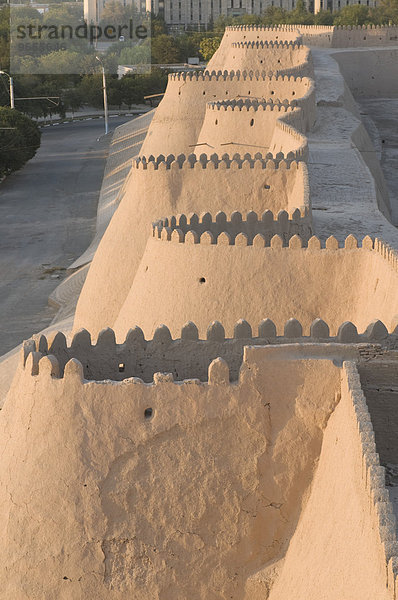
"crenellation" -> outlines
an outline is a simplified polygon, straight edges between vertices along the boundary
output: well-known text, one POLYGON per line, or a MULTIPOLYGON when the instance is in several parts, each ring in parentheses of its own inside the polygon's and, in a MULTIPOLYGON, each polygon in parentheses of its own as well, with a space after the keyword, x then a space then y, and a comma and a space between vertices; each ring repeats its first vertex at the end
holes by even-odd
POLYGON ((272 239, 275 235, 282 236, 283 246, 293 248, 307 247, 309 239, 313 237, 309 220, 309 215, 306 207, 290 212, 280 211, 275 217, 272 212, 267 210, 260 216, 254 211, 250 211, 243 217, 239 211, 233 211, 229 217, 222 211, 213 216, 208 212, 201 214, 200 219, 195 213, 188 216, 182 215, 175 217, 166 217, 153 223, 151 229, 152 238, 162 241, 173 241, 177 243, 185 243, 188 234, 196 233, 195 243, 225 244, 232 245, 253 245, 256 239, 256 245, 267 247, 271 245, 272 239))
MULTIPOLYGON (((178 580, 177 596, 202 599, 216 589, 226 597, 321 598, 360 597, 397 600, 398 580, 397 522, 387 486, 394 476, 392 421, 384 408, 396 402, 397 316, 398 257, 395 249, 380 237, 362 237, 324 226, 324 212, 312 222, 313 166, 310 190, 308 133, 316 124, 314 139, 322 143, 323 88, 317 84, 317 99, 311 51, 306 44, 334 47, 344 42, 353 47, 377 39, 381 43, 394 34, 394 28, 346 28, 292 25, 269 27, 246 26, 229 27, 206 70, 169 74, 167 88, 118 198, 120 202, 107 228, 88 272, 79 301, 72 333, 39 334, 22 345, 18 368, 4 409, 1 453, 5 485, 0 486, 0 505, 5 506, 3 589, 10 598, 22 590, 39 597, 89 596, 156 597, 178 580), (379 395, 374 417, 362 374, 381 367, 383 374, 368 388, 379 395), (377 417, 388 430, 380 442, 377 417), (383 383, 389 368, 392 383, 383 383)), ((343 88, 337 102, 329 102, 337 116, 343 113, 349 92, 343 88)), ((326 140, 336 154, 338 145, 326 140)), ((320 201, 315 209, 327 210, 320 201)))
POLYGON ((254 337, 252 325, 245 319, 237 320, 232 338, 227 337, 222 323, 214 321, 208 326, 205 339, 201 339, 196 323, 190 322, 183 326, 179 338, 173 339, 168 327, 163 324, 156 328, 152 339, 146 340, 140 327, 130 329, 123 343, 117 343, 114 332, 109 328, 103 330, 92 345, 89 332, 83 331, 74 336, 70 346, 56 345, 49 347, 48 353, 37 352, 38 341, 30 340, 26 347, 30 349, 25 362, 21 361, 20 368, 31 376, 45 374, 55 378, 65 378, 68 372, 80 381, 104 380, 121 381, 134 377, 142 379, 146 383, 150 383, 155 372, 172 372, 176 382, 192 378, 207 381, 207 370, 212 360, 219 357, 227 362, 233 381, 237 379, 241 365, 244 347, 248 344, 257 346, 270 345, 282 346, 298 340, 303 344, 327 344, 334 343, 352 346, 358 358, 380 356, 382 349, 379 342, 386 342, 390 336, 384 324, 374 320, 361 334, 351 322, 342 323, 336 336, 331 336, 328 324, 320 318, 315 319, 310 326, 308 335, 304 335, 301 323, 296 318, 289 318, 282 330, 282 335, 278 335, 275 323, 270 319, 263 319, 257 327, 258 334, 254 337))

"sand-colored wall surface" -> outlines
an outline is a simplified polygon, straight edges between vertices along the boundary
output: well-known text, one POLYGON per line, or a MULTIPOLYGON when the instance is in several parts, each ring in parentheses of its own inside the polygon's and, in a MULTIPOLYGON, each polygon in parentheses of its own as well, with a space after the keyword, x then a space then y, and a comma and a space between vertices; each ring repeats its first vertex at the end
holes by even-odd
POLYGON ((395 581, 388 578, 385 541, 380 535, 380 515, 384 513, 384 526, 393 518, 385 490, 372 489, 373 481, 366 469, 361 436, 361 426, 358 408, 347 380, 347 367, 342 373, 341 400, 330 418, 323 438, 322 449, 307 504, 301 515, 297 529, 291 540, 279 578, 272 589, 269 600, 284 600, 291 597, 297 600, 359 600, 389 600, 394 597, 395 581))
POLYGON ((238 71, 250 71, 255 64, 258 70, 264 69, 268 75, 282 75, 289 74, 292 69, 294 73, 299 76, 312 76, 312 65, 310 59, 309 49, 299 43, 285 43, 249 42, 242 42, 232 44, 227 52, 218 54, 218 51, 214 54, 207 67, 209 71, 222 69, 238 71))
MULTIPOLYGON (((285 40, 289 42, 300 41, 309 46, 329 48, 369 47, 394 45, 398 43, 398 25, 380 26, 369 25, 357 26, 341 26, 307 25, 298 24, 296 25, 283 25, 272 27, 261 27, 249 25, 231 26, 226 28, 225 38, 233 42, 238 42, 244 40, 249 42, 266 41, 275 43, 279 40, 285 40)), ((225 56, 228 48, 226 42, 223 46, 223 56, 225 56)), ((316 13, 319 8, 318 0, 316 0, 315 5, 316 13)))
POLYGON ((167 325, 175 337, 187 321, 193 320, 203 336, 211 318, 222 322, 228 335, 232 333, 235 322, 243 318, 253 325, 265 318, 272 318, 280 332, 287 320, 293 316, 300 321, 306 332, 315 318, 320 317, 328 323, 333 335, 342 321, 351 321, 362 331, 367 327, 370 315, 389 324, 397 311, 398 274, 396 267, 377 252, 365 249, 278 249, 264 247, 264 241, 259 240, 259 245, 247 246, 245 237, 231 245, 224 241, 213 245, 205 235, 199 244, 162 241, 155 238, 149 238, 146 250, 130 291, 114 325, 117 336, 122 339, 132 325, 138 324, 149 338, 161 322, 167 325))
POLYGON ((241 598, 247 577, 283 551, 295 525, 321 449, 323 431, 335 405, 340 371, 329 361, 269 361, 252 352, 245 362, 237 385, 226 384, 225 364, 218 361, 209 368, 210 383, 188 382, 179 385, 158 377, 151 386, 135 381, 82 383, 79 362, 68 362, 63 379, 57 379, 55 359, 43 358, 38 365, 39 375, 31 376, 33 360, 39 358, 30 354, 25 369, 21 366, 0 417, 2 455, 0 501, 9 518, 1 522, 1 549, 0 580, 4 597, 21 599, 62 598, 174 598, 241 598), (144 412, 150 406, 153 411, 151 420, 145 419, 144 412), (286 385, 278 386, 282 377, 286 385), (17 530, 24 535, 14 537, 17 530))
MULTIPOLYGON (((237 74, 233 71, 225 74, 212 74, 208 71, 204 73, 184 73, 170 75, 165 95, 156 112, 140 153, 146 156, 191 153, 199 138, 205 116, 207 103, 232 100, 267 102, 270 106, 282 104, 302 107, 303 114, 303 126, 305 131, 315 120, 314 88, 312 80, 307 77, 295 76, 275 76, 268 77, 262 68, 262 73, 252 74, 247 73, 237 74)), ((208 146, 201 150, 212 153, 218 151, 208 146)), ((226 147, 222 153, 229 151, 226 147)), ((248 147, 244 152, 252 150, 248 147)), ((266 129, 263 134, 267 135, 266 129)), ((275 114, 275 118, 280 116, 275 114)))
MULTIPOLYGON (((213 73, 172 75, 139 157, 135 159, 112 204, 119 205, 98 247, 81 294, 70 338, 53 331, 23 343, 18 369, 0 416, 0 596, 12 600, 66 599, 149 600, 397 600, 398 547, 394 509, 396 490, 386 491, 397 465, 381 466, 380 461, 393 460, 394 421, 383 417, 378 393, 387 386, 389 413, 395 404, 395 378, 383 383, 381 364, 394 371, 398 353, 398 253, 380 239, 382 211, 388 218, 391 212, 378 163, 369 140, 359 124, 359 113, 328 50, 314 52, 318 80, 314 88, 312 55, 302 39, 332 46, 340 40, 359 46, 369 30, 290 26, 273 28, 229 27, 209 66, 213 73), (311 197, 340 239, 315 232, 321 220, 312 216, 311 197), (368 398, 371 393, 375 432, 354 361, 366 365, 368 398), (367 214, 360 202, 361 178, 378 190, 369 193, 367 214), (361 231, 360 241, 342 232, 347 225, 361 231), (368 218, 373 238, 360 226, 368 218), (380 431, 388 433, 377 447, 380 431)), ((370 39, 391 37, 393 27, 369 32, 370 39)))
MULTIPOLYGON (((312 71, 309 49, 295 42, 275 40, 270 46, 264 43, 261 47, 266 63, 260 72, 237 73, 235 69, 223 73, 177 74, 170 76, 165 96, 156 112, 141 150, 141 164, 132 169, 120 195, 120 204, 102 240, 91 266, 77 306, 74 329, 86 327, 95 335, 104 327, 113 325, 128 295, 145 248, 149 227, 154 220, 177 213, 210 212, 214 215, 221 210, 229 214, 237 210, 243 213, 253 210, 261 215, 269 209, 276 217, 279 210, 286 210, 291 214, 295 208, 307 210, 310 224, 310 210, 308 190, 308 176, 305 163, 308 153, 305 131, 311 127, 315 119, 315 93, 312 80, 307 77, 312 71), (285 68, 286 76, 266 77, 273 63, 285 68)), ((235 49, 226 37, 218 52, 222 53, 224 48, 235 49)), ((257 64, 253 54, 251 66, 257 64)))
POLYGON ((290 131, 279 126, 279 122, 286 118, 296 130, 305 130, 305 121, 302 116, 302 110, 288 106, 279 106, 247 101, 242 105, 229 102, 208 103, 202 126, 195 149, 196 154, 206 151, 214 152, 221 156, 223 152, 238 153, 243 156, 246 152, 254 154, 258 152, 266 154, 270 151, 275 155, 281 151, 285 156, 291 151, 295 157, 303 153, 306 143, 305 136, 291 135, 290 131))
POLYGON ((333 58, 338 62, 341 72, 346 82, 354 96, 379 97, 398 97, 398 48, 386 49, 362 50, 346 52, 337 52, 333 54, 333 58))
POLYGON ((285 209, 293 212, 296 207, 309 208, 306 164, 292 162, 287 170, 285 162, 276 169, 273 161, 256 161, 252 166, 247 162, 239 168, 239 164, 235 162, 228 167, 225 161, 215 170, 212 163, 204 170, 199 162, 192 170, 187 163, 181 170, 177 164, 172 169, 134 168, 118 208, 102 240, 89 271, 84 288, 77 306, 74 328, 85 327, 96 334, 104 327, 113 325, 128 294, 144 252, 152 222, 160 217, 180 213, 201 213, 210 211, 214 216, 220 209, 230 215, 238 206, 244 213, 253 210, 261 215, 265 210, 271 210, 276 216, 279 211, 285 209))

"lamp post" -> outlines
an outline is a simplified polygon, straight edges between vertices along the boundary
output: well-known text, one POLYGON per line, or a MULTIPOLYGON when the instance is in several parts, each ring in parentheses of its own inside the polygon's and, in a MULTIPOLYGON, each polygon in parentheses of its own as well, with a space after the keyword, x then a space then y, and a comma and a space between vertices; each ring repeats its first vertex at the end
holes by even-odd
POLYGON ((2 74, 7 76, 9 78, 10 94, 10 106, 13 110, 15 108, 14 101, 14 92, 13 79, 7 72, 0 70, 0 75, 2 74))
POLYGON ((105 135, 108 134, 108 111, 107 96, 106 85, 105 70, 102 62, 97 56, 94 58, 100 62, 102 71, 103 89, 103 99, 104 107, 105 127, 105 135))

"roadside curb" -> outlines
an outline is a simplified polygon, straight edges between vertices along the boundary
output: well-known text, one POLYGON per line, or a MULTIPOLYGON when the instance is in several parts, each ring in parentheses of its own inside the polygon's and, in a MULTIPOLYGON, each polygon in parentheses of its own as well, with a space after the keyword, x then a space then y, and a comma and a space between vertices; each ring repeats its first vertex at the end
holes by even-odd
MULTIPOLYGON (((74 122, 91 120, 98 119, 104 119, 104 115, 92 114, 93 115, 88 115, 90 114, 80 117, 55 120, 50 123, 43 123, 37 122, 38 127, 41 129, 49 127, 57 126, 62 124, 66 124, 74 122)), ((114 113, 109 115, 109 119, 119 117, 135 117, 143 115, 151 111, 139 110, 126 113, 114 113)))

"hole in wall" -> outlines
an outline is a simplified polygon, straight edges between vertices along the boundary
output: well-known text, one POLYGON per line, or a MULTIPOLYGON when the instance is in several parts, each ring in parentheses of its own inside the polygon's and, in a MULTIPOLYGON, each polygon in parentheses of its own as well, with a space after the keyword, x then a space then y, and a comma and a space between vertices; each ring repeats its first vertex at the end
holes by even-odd
POLYGON ((292 96, 296 95, 295 94, 295 91, 292 91, 292 96))
POLYGON ((153 409, 150 407, 149 407, 145 409, 144 414, 145 419, 148 420, 152 418, 153 414, 153 409))
POLYGON ((206 91, 205 93, 205 89, 203 92, 203 95, 205 95, 206 91))
POLYGON ((254 124, 254 119, 251 119, 250 122, 250 126, 253 126, 254 124))
POLYGON ((218 125, 218 120, 216 119, 215 121, 215 125, 218 125))
POLYGON ((270 189, 270 185, 266 184, 264 184, 264 189, 270 189))
POLYGON ((206 282, 206 281, 205 277, 200 277, 199 279, 199 283, 202 284, 206 282))
POLYGON ((148 270, 148 266, 146 266, 145 271, 146 273, 148 270))
POLYGON ((382 139, 382 144, 385 144, 385 139, 382 139))
POLYGON ((272 96, 273 94, 274 96, 274 91, 273 90, 270 92, 272 96))
POLYGON ((125 371, 125 363, 119 363, 118 367, 119 373, 124 373, 125 371))

